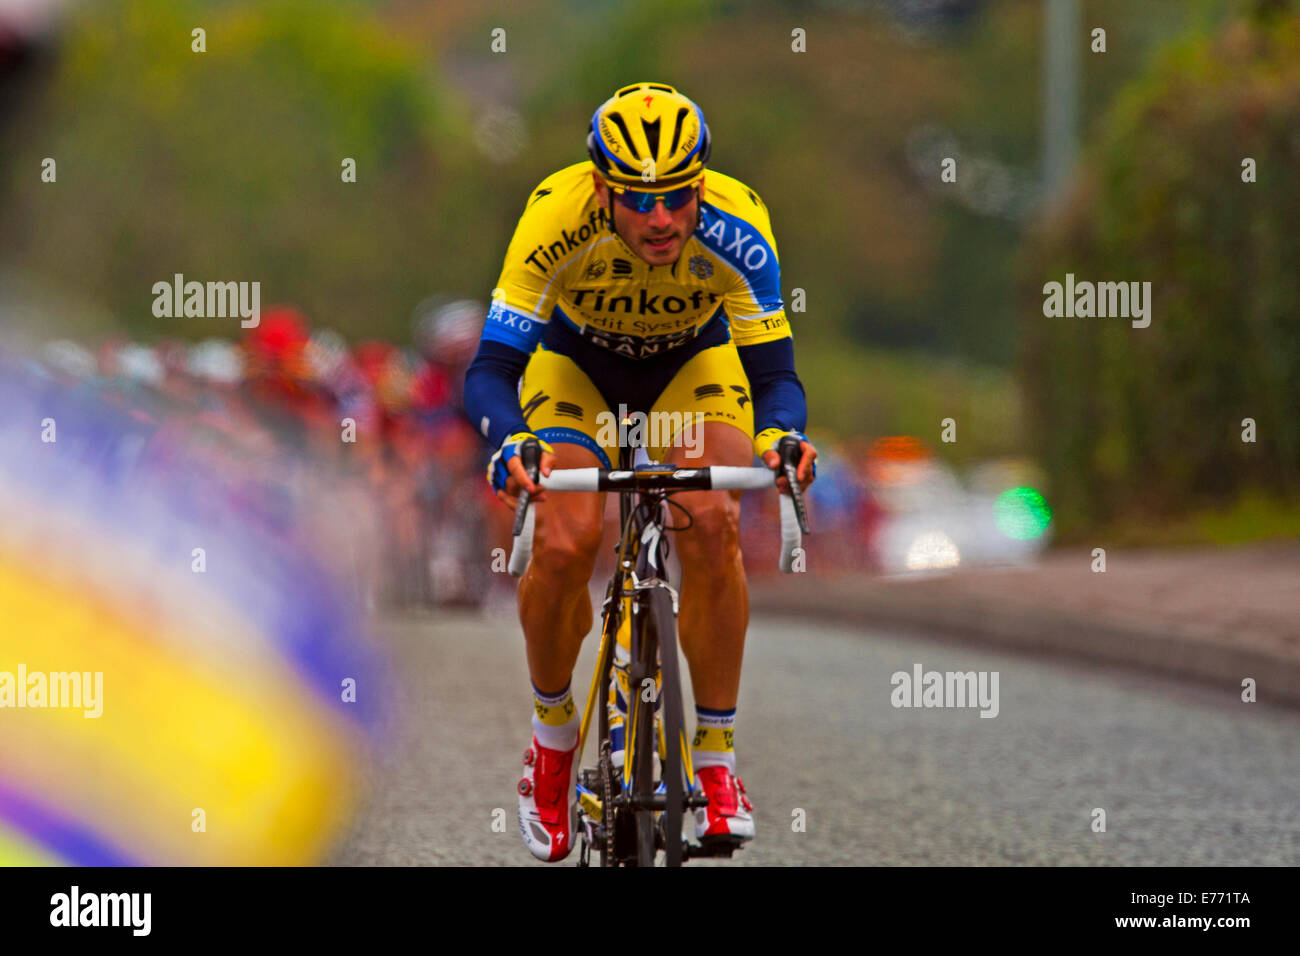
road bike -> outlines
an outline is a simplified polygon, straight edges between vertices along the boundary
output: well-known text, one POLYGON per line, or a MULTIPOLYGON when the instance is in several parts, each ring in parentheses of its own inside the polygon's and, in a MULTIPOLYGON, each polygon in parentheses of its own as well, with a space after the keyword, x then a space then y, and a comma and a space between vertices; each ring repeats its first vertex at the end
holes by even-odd
MULTIPOLYGON (((800 441, 788 436, 779 443, 780 468, 720 466, 689 468, 650 461, 644 447, 620 448, 618 469, 559 469, 539 478, 540 445, 533 439, 520 446, 521 460, 531 479, 547 491, 617 492, 620 497, 620 530, 616 566, 608 584, 602 607, 600 648, 583 715, 574 766, 579 768, 595 716, 596 766, 581 769, 576 778, 572 818, 581 841, 578 866, 589 866, 595 849, 601 866, 654 866, 660 850, 668 867, 695 857, 730 857, 739 844, 733 837, 711 838, 694 845, 682 837, 683 814, 702 811, 708 801, 697 786, 684 721, 676 620, 679 609, 680 567, 669 545, 668 532, 688 528, 669 524, 670 505, 689 518, 689 511, 670 497, 679 491, 760 489, 774 486, 779 475, 786 476, 792 494, 780 496, 782 544, 778 564, 783 573, 794 570, 808 525, 804 498, 795 474, 800 455, 800 441), (625 757, 621 768, 614 764, 608 696, 621 668, 626 675, 625 757), (625 660, 615 650, 622 644, 625 660)), ((523 575, 531 555, 535 518, 525 490, 518 498, 509 571, 516 577, 523 575)))

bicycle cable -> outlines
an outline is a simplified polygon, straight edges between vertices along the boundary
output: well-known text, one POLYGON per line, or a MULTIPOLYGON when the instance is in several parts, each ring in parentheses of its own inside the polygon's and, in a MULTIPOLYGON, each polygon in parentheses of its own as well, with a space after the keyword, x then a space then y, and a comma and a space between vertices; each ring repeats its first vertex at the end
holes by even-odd
POLYGON ((669 495, 665 495, 663 499, 666 505, 679 509, 685 516, 689 520, 687 524, 681 526, 665 525, 663 530, 670 531, 682 531, 690 529, 694 524, 693 514, 681 504, 677 502, 669 495))
POLYGON ((695 524, 692 513, 668 494, 664 494, 661 498, 648 502, 643 501, 638 502, 633 512, 629 517, 629 521, 639 519, 642 526, 650 522, 653 516, 653 511, 661 502, 671 507, 678 508, 689 522, 681 526, 664 524, 663 531, 682 531, 690 529, 695 524))

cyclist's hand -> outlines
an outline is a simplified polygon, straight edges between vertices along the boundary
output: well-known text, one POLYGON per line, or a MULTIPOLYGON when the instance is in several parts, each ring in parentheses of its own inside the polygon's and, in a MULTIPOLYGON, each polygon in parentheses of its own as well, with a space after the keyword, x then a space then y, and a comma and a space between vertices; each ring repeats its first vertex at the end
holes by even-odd
MULTIPOLYGON (((507 464, 509 475, 505 488, 495 492, 498 498, 513 510, 516 506, 519 492, 526 489, 530 492, 530 502, 534 503, 546 500, 544 488, 530 481, 520 458, 516 455, 507 464)), ((542 476, 549 476, 553 467, 554 453, 543 450, 538 470, 542 476)))
MULTIPOLYGON (((808 488, 816 478, 816 467, 814 463, 818 453, 815 447, 800 433, 794 431, 784 432, 770 430, 762 434, 765 440, 771 434, 770 442, 771 446, 760 455, 767 466, 775 471, 780 470, 780 457, 774 446, 786 435, 793 435, 799 439, 801 456, 796 469, 796 476, 802 490, 808 488)), ((783 474, 777 477, 777 486, 782 494, 790 494, 788 481, 783 474)))
POLYGON ((529 490, 530 500, 534 502, 545 500, 545 493, 541 486, 529 480, 527 472, 519 455, 519 447, 525 440, 535 439, 539 442, 542 452, 539 464, 539 471, 542 476, 550 476, 555 456, 550 445, 531 433, 519 432, 506 438, 500 450, 493 455, 488 467, 488 477, 492 484, 497 498, 513 510, 517 504, 517 498, 521 490, 529 490))

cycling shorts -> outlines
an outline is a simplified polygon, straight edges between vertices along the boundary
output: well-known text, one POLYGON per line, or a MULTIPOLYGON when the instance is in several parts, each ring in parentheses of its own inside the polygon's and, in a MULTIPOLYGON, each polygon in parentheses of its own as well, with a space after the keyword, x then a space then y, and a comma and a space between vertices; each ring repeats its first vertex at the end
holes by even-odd
MULTIPOLYGON (((715 421, 733 425, 753 441, 753 417, 750 387, 734 343, 728 342, 701 350, 670 374, 666 382, 658 380, 647 363, 641 363, 639 375, 618 374, 615 370, 590 376, 571 358, 540 344, 531 356, 522 378, 519 401, 530 431, 549 443, 569 442, 592 450, 605 468, 616 467, 620 436, 618 414, 643 413, 638 423, 651 459, 690 466, 690 459, 680 448, 670 455, 668 449, 684 428, 715 421)), ((689 448, 701 439, 687 431, 681 444, 689 448)))

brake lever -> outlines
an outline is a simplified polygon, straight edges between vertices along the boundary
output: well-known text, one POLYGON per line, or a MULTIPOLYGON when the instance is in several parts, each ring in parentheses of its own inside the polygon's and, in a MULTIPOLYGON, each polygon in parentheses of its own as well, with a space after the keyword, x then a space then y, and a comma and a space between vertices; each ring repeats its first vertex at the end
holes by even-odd
MULTIPOLYGON (((541 452, 541 446, 537 439, 529 438, 522 443, 519 450, 519 456, 529 478, 534 484, 538 481, 541 452)), ((517 538, 522 530, 526 516, 531 494, 527 489, 522 489, 518 497, 512 533, 517 538)))
POLYGON ((788 435, 778 442, 777 451, 781 460, 780 467, 788 482, 793 503, 801 532, 805 534, 810 533, 805 502, 802 489, 797 479, 797 466, 801 457, 801 444, 798 438, 788 435))

